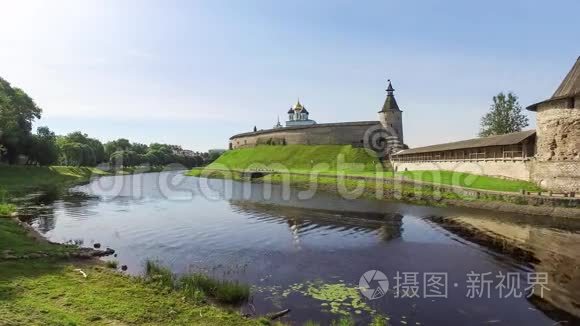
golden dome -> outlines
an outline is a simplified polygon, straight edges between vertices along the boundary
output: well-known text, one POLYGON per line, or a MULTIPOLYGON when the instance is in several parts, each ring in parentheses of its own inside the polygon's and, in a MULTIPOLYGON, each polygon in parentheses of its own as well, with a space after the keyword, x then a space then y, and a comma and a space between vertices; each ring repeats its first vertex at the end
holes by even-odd
POLYGON ((295 110, 302 110, 304 108, 302 104, 300 103, 299 98, 293 108, 295 110))

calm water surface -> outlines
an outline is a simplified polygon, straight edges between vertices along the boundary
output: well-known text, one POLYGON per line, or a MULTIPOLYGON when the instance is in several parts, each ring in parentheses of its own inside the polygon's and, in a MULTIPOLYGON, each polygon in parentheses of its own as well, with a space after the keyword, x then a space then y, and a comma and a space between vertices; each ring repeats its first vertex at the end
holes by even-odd
MULTIPOLYGON (((140 274, 146 259, 154 259, 168 266, 176 273, 202 270, 215 276, 247 282, 253 286, 251 303, 239 308, 248 313, 264 314, 288 308, 292 312, 283 320, 297 324, 310 319, 324 324, 347 314, 362 322, 370 320, 372 313, 388 316, 392 325, 455 325, 478 324, 525 325, 554 325, 556 317, 524 297, 499 299, 496 276, 500 273, 521 272, 521 289, 527 287, 525 274, 534 271, 543 263, 525 264, 467 241, 431 221, 428 216, 448 216, 482 222, 488 229, 512 227, 521 241, 528 242, 532 231, 545 260, 549 266, 540 270, 549 272, 562 271, 552 260, 555 254, 572 270, 558 275, 555 288, 572 286, 562 280, 578 276, 578 227, 545 221, 538 225, 538 219, 499 213, 436 208, 368 200, 346 200, 332 194, 319 192, 309 200, 299 199, 297 189, 287 193, 277 186, 265 191, 263 185, 186 177, 174 172, 100 178, 87 185, 75 187, 43 209, 33 225, 51 240, 60 242, 79 241, 88 247, 98 242, 117 251, 120 264, 128 265, 130 274, 140 274), (368 270, 379 270, 388 277, 390 289, 383 298, 372 300, 362 297, 357 290, 361 276, 368 270), (424 274, 433 272, 447 272, 447 298, 424 298, 424 274), (491 273, 491 298, 468 298, 467 273, 491 273), (392 288, 403 272, 413 272, 418 282, 408 273, 411 297, 416 285, 418 298, 397 298, 392 288), (563 245, 551 251, 549 247, 553 236, 563 241, 563 245), (562 254, 562 247, 568 248, 568 253, 562 254)), ((579 306, 574 291, 569 291, 552 300, 566 310, 579 306)))

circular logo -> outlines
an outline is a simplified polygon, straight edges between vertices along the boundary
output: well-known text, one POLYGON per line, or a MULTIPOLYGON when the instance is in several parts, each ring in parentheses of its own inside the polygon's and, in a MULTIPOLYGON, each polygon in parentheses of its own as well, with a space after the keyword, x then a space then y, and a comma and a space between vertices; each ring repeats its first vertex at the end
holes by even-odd
POLYGON ((385 128, 381 125, 377 125, 371 127, 366 130, 363 137, 364 147, 369 153, 384 157, 402 147, 401 146, 397 134, 395 130, 391 128, 385 128))
POLYGON ((389 283, 386 275, 380 271, 376 270, 369 270, 362 275, 359 281, 359 289, 363 295, 367 298, 371 300, 382 298, 386 293, 388 291, 389 283))

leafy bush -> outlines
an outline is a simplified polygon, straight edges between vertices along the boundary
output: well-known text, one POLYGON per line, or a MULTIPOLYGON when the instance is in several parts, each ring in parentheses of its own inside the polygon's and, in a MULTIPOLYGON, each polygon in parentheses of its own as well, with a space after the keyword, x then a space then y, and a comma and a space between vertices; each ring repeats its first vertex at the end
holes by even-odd
POLYGON ((12 204, 4 204, 0 203, 0 217, 4 217, 9 216, 16 210, 16 206, 12 204))

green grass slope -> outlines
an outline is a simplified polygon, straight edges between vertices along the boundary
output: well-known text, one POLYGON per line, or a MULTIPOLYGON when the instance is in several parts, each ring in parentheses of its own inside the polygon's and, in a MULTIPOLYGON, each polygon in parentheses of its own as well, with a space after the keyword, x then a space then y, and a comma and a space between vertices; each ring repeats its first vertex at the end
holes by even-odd
MULTIPOLYGON (((374 177, 381 175, 386 178, 393 178, 395 174, 387 169, 377 167, 382 167, 376 157, 362 148, 354 148, 349 145, 298 145, 276 146, 263 145, 258 147, 232 150, 226 152, 213 163, 206 168, 211 169, 222 169, 243 170, 252 167, 257 168, 261 167, 283 172, 283 171, 303 173, 316 172, 332 175, 339 171, 348 175, 374 177)), ((397 177, 424 182, 477 189, 510 192, 516 192, 522 189, 529 191, 539 191, 540 187, 530 182, 515 180, 511 180, 489 176, 475 175, 461 172, 443 171, 401 171, 396 173, 397 177)), ((202 176, 202 169, 194 169, 187 174, 191 176, 202 176)))
POLYGON ((266 167, 278 170, 285 168, 291 171, 326 171, 330 172, 339 170, 344 171, 376 171, 376 165, 380 163, 376 156, 370 154, 363 148, 354 148, 349 145, 297 145, 275 146, 264 145, 253 148, 239 149, 228 151, 221 156, 208 167, 215 168, 226 167, 230 169, 245 169, 251 166, 265 165, 266 167), (358 166, 350 166, 347 164, 355 164, 358 166), (277 169, 276 165, 280 165, 277 169))
POLYGON ((96 168, 88 167, 80 167, 58 166, 48 167, 26 166, 0 166, 0 191, 13 195, 19 195, 36 189, 40 189, 50 186, 64 186, 85 180, 89 180, 91 176, 102 175, 106 175, 106 172, 96 168))
POLYGON ((424 182, 477 189, 510 192, 517 192, 523 189, 530 191, 539 191, 542 189, 533 183, 527 181, 506 179, 489 176, 477 175, 467 173, 441 170, 439 171, 410 171, 398 172, 397 175, 402 175, 406 178, 424 182))

